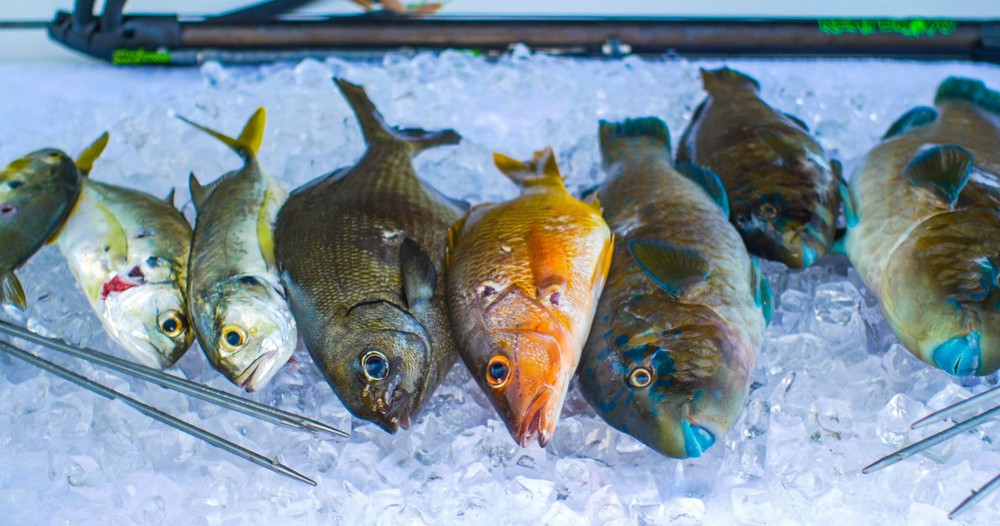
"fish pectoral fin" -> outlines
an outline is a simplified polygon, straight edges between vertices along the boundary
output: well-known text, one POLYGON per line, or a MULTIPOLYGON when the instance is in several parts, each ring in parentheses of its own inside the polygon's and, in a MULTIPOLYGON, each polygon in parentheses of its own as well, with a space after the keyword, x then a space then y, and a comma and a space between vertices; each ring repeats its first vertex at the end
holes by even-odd
POLYGON ((787 113, 783 113, 783 115, 794 123, 798 126, 804 131, 809 132, 809 128, 806 123, 794 115, 787 113))
POLYGON ((702 167, 689 163, 679 163, 675 168, 683 175, 701 186, 712 199, 718 204, 724 215, 728 219, 730 215, 730 209, 726 191, 718 175, 712 171, 702 167))
POLYGON ((935 109, 924 106, 919 106, 908 111, 896 120, 889 128, 883 136, 882 141, 932 123, 937 119, 938 113, 935 109))
POLYGON ((803 151, 800 143, 793 138, 786 134, 781 134, 765 129, 761 129, 756 132, 757 137, 771 149, 780 159, 783 165, 788 166, 792 164, 796 158, 802 155, 803 151))
POLYGON ((22 311, 26 310, 27 306, 26 296, 19 280, 12 271, 0 276, 0 304, 13 305, 22 311))
POLYGON ((774 302, 773 297, 773 293, 767 280, 760 268, 758 258, 751 258, 751 280, 755 305, 762 310, 766 325, 769 325, 773 315, 774 302))
POLYGON ((88 176, 96 160, 103 152, 109 140, 109 133, 105 132, 89 146, 83 150, 76 160, 76 165, 83 176, 88 176))
POLYGON ((246 159, 257 153, 262 143, 266 119, 266 109, 260 106, 247 121, 238 138, 232 138, 212 129, 194 122, 182 116, 176 116, 181 120, 224 143, 242 157, 246 159))
POLYGON ((643 272, 671 297, 680 298, 693 286, 706 281, 710 272, 710 264, 704 255, 700 252, 664 241, 656 240, 634 239, 629 242, 628 247, 630 253, 643 272))
POLYGON ((857 210, 855 201, 847 183, 842 174, 842 166, 840 160, 831 160, 831 168, 837 181, 839 193, 843 204, 847 227, 852 228, 858 224, 860 219, 857 210))
POLYGON ((596 286, 599 280, 603 283, 606 279, 609 272, 614 251, 615 240, 615 236, 612 234, 602 252, 597 266, 591 278, 591 286, 596 289, 596 286))
POLYGON ((973 163, 972 154, 964 148, 954 145, 933 147, 915 157, 904 169, 902 174, 911 184, 928 189, 953 208, 960 193, 965 186, 970 176, 973 163))
POLYGON ((257 233, 258 245, 262 256, 267 266, 272 269, 276 268, 276 264, 272 222, 277 212, 276 208, 280 208, 280 205, 276 205, 272 190, 269 189, 265 191, 264 199, 258 212, 257 225, 257 233))
POLYGON ((560 238, 554 235, 549 235, 537 228, 533 228, 528 233, 525 239, 527 246, 529 263, 537 290, 540 294, 550 289, 557 288, 561 285, 564 290, 567 285, 567 278, 570 268, 570 260, 566 249, 560 238))
POLYGON ((437 280, 437 271, 432 260, 417 242, 408 237, 401 242, 399 255, 401 272, 405 298, 408 306, 412 310, 425 306, 432 298, 437 280))
POLYGON ((128 247, 128 239, 124 229, 115 215, 102 204, 97 204, 97 208, 102 214, 105 220, 107 227, 107 236, 104 240, 104 256, 115 262, 121 262, 127 259, 128 247))
POLYGON ((472 210, 477 207, 474 207, 468 211, 450 227, 447 233, 447 243, 445 252, 444 265, 445 269, 449 267, 451 263, 451 254, 455 246, 466 221, 468 218, 472 210))

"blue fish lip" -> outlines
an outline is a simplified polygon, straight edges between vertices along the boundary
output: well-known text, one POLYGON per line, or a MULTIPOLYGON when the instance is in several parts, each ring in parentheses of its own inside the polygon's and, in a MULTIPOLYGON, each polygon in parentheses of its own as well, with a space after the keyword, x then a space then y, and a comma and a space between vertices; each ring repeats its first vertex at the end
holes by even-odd
POLYGON ((976 373, 982 360, 980 344, 980 333, 974 330, 965 335, 949 339, 935 348, 931 354, 933 361, 939 368, 957 376, 968 376, 976 373))
POLYGON ((682 420, 682 426, 685 444, 685 452, 688 458, 699 458, 701 454, 715 443, 715 436, 710 432, 704 428, 696 425, 692 425, 689 420, 682 420))
POLYGON ((806 243, 804 241, 802 245, 803 263, 803 267, 808 267, 812 265, 818 258, 818 252, 806 243))

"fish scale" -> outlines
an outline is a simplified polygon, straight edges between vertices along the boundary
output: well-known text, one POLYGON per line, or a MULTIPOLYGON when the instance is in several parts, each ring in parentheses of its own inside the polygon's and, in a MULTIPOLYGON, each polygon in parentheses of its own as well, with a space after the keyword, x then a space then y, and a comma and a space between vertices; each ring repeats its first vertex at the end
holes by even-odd
POLYGON ((400 130, 388 127, 361 87, 337 79, 338 84, 361 123, 368 149, 356 165, 319 178, 294 191, 281 211, 276 229, 277 255, 293 312, 299 321, 307 348, 338 396, 355 416, 377 423, 389 433, 409 426, 455 362, 456 356, 446 312, 443 264, 448 228, 462 215, 463 207, 453 203, 417 177, 411 158, 424 148, 458 142, 458 135, 450 131, 433 133, 416 130, 400 130), (369 371, 367 359, 373 351, 381 365, 369 371), (412 268, 409 262, 436 276, 433 282, 412 268), (410 253, 414 259, 402 261, 410 253))

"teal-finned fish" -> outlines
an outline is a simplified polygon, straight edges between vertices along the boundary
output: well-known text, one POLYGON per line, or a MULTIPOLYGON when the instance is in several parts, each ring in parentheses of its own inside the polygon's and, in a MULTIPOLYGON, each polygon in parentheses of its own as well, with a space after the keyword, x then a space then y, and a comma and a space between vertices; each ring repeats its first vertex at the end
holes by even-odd
POLYGON ((696 457, 723 437, 742 413, 772 303, 771 292, 754 259, 749 257, 737 231, 729 222, 726 192, 715 173, 690 165, 671 166, 669 131, 660 118, 646 117, 616 123, 600 122, 600 145, 606 180, 597 188, 607 221, 618 240, 608 278, 579 368, 580 388, 592 406, 613 427, 631 435, 662 454, 678 458, 696 457))
POLYGON ((56 234, 70 212, 79 195, 82 177, 73 159, 62 151, 50 148, 36 151, 12 162, 0 172, 0 269, 0 304, 9 304, 23 310, 28 306, 23 286, 13 272, 22 265, 56 234))
POLYGON ((677 154, 678 164, 691 163, 717 173, 725 188, 730 202, 730 217, 752 254, 781 262, 793 268, 808 267, 831 248, 840 206, 838 187, 840 179, 840 162, 828 160, 822 148, 811 136, 805 123, 793 116, 776 111, 759 97, 759 82, 745 74, 726 68, 716 70, 702 70, 703 85, 709 95, 696 110, 681 139, 677 154))
MULTIPOLYGON (((190 346, 194 337, 188 322, 186 295, 188 258, 192 234, 191 227, 173 204, 173 193, 165 200, 138 191, 96 181, 88 177, 83 180, 80 195, 56 240, 73 274, 108 333, 142 364, 163 369, 176 362, 190 346)), ((82 175, 89 176, 93 162, 106 146, 109 134, 104 134, 82 154, 78 163, 82 175)))
POLYGON ((248 121, 238 138, 233 138, 189 121, 185 121, 221 141, 243 158, 242 168, 226 173, 209 186, 202 186, 192 173, 190 180, 191 197, 197 212, 189 266, 188 299, 192 321, 198 340, 210 361, 234 383, 250 391, 258 390, 267 383, 290 358, 298 342, 297 326, 285 299, 285 292, 278 276, 274 253, 273 227, 279 209, 287 198, 287 193, 259 164, 256 155, 264 138, 265 108, 259 108, 248 121))
POLYGON ((849 258, 870 289, 878 295, 885 318, 903 344, 920 359, 957 376, 989 374, 1000 368, 1000 159, 1000 94, 976 80, 949 77, 939 86, 933 107, 916 107, 894 122, 880 143, 868 153, 846 192, 848 224, 845 246, 849 258))
POLYGON ((411 158, 429 148, 458 143, 461 137, 451 129, 438 132, 394 128, 386 123, 362 87, 340 79, 334 79, 360 123, 368 149, 355 165, 326 175, 294 191, 280 212, 276 230, 277 254, 292 309, 298 319, 307 348, 334 391, 354 416, 373 422, 389 433, 408 428, 457 359, 446 310, 443 263, 448 227, 461 216, 468 205, 452 201, 418 178, 411 158))

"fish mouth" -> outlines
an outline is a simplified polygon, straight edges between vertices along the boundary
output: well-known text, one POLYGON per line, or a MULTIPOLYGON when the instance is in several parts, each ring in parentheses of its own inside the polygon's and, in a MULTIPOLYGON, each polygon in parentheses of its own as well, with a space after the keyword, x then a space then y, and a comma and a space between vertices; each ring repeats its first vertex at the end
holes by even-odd
POLYGON ((276 370, 273 366, 274 361, 277 357, 279 351, 271 351, 262 355, 255 360, 236 378, 234 383, 248 392, 253 392, 259 387, 268 382, 276 370))
POLYGON ((411 411, 409 407, 414 398, 413 394, 407 392, 400 395, 392 402, 393 406, 390 410, 386 412, 382 418, 378 418, 376 422, 382 429, 391 434, 397 433, 398 429, 408 430, 411 425, 411 411))
POLYGON ((521 447, 527 447, 529 443, 537 437, 538 442, 541 447, 545 447, 551 440, 554 430, 555 421, 549 421, 545 414, 551 395, 550 391, 544 391, 535 396, 535 397, 524 414, 525 418, 516 432, 514 438, 521 447))

